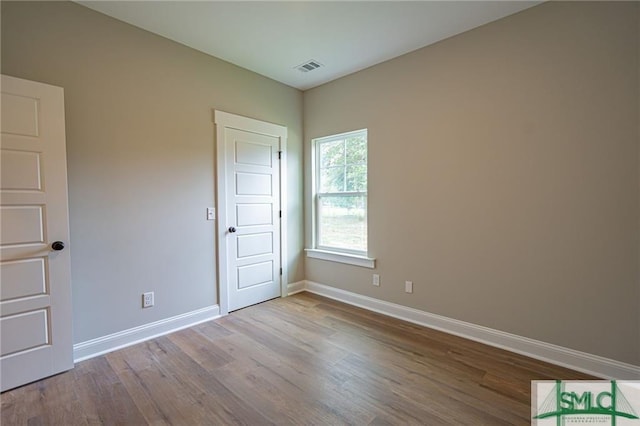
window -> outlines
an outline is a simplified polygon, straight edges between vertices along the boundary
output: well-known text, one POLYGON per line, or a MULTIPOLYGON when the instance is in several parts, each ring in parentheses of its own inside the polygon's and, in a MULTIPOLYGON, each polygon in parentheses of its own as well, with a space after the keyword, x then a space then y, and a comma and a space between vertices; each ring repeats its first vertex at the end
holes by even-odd
POLYGON ((361 130, 348 133, 326 137, 314 140, 314 157, 313 161, 314 171, 314 249, 345 253, 363 256, 367 256, 367 130, 361 130))

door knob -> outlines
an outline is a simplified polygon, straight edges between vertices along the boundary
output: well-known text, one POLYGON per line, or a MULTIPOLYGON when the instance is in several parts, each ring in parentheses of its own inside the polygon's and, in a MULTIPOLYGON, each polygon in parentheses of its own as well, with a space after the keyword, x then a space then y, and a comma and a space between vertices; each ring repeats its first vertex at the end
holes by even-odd
POLYGON ((65 244, 61 241, 56 241, 51 244, 51 248, 56 251, 60 251, 64 249, 65 248, 65 244))
POLYGON ((229 227, 228 230, 230 233, 234 233, 236 232, 236 228, 232 226, 233 227, 229 227))

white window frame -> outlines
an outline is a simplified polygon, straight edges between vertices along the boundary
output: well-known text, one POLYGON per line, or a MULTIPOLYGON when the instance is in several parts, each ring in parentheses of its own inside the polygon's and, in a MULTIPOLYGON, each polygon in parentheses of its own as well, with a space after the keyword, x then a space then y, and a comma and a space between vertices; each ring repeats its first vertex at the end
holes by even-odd
POLYGON ((342 192, 332 193, 319 193, 318 185, 320 181, 320 168, 317 162, 320 156, 319 152, 321 144, 345 139, 355 135, 364 134, 367 141, 367 158, 368 156, 368 133, 366 129, 357 130, 324 137, 318 138, 312 140, 311 160, 312 170, 312 180, 311 184, 312 194, 312 249, 306 249, 308 257, 324 260, 349 264, 362 267, 375 268, 375 259, 368 257, 368 248, 369 242, 367 237, 367 247, 364 251, 339 248, 324 246, 319 245, 320 238, 319 215, 318 213, 322 197, 332 197, 365 196, 366 201, 365 208, 365 213, 367 216, 367 234, 369 229, 368 216, 368 166, 367 169, 367 191, 342 192))

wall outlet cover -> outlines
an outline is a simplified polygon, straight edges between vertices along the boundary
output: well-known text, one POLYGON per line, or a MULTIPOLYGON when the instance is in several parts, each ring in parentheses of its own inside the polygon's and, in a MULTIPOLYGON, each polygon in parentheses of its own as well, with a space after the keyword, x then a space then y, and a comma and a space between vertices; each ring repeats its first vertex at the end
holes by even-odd
POLYGON ((154 292, 144 292, 142 296, 142 307, 144 308, 148 308, 154 306, 154 292))

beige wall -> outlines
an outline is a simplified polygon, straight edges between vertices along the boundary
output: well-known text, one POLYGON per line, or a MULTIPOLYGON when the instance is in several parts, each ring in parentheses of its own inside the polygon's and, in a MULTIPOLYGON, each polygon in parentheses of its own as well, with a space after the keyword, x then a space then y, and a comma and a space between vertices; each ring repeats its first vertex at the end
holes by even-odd
MULTIPOLYGON (((630 363, 640 364, 639 198, 638 61, 638 3, 550 2, 304 93, 304 130, 307 167, 311 138, 362 128, 369 129, 369 254, 376 258, 381 287, 371 286, 371 270, 306 258, 305 269, 309 280, 461 320, 630 363), (414 294, 404 294, 404 280, 414 281, 414 294)), ((310 217, 307 211, 306 241, 310 243, 310 217)))
MULTIPOLYGON (((289 222, 292 230, 302 230, 302 92, 69 2, 2 2, 2 73, 59 86, 65 89, 75 343, 216 304, 214 222, 206 221, 205 207, 214 206, 214 143, 212 113, 214 108, 288 126, 289 222), (156 307, 142 311, 140 307, 142 291, 155 291, 156 307)), ((304 279, 301 232, 288 232, 290 281, 304 279)))
POLYGON ((283 125, 289 128, 289 263, 291 283, 305 278, 411 307, 640 365, 640 183, 638 33, 640 9, 637 3, 548 3, 310 91, 304 94, 305 148, 313 137, 367 127, 370 141, 370 253, 377 258, 382 287, 371 287, 371 270, 301 258, 302 209, 311 201, 302 199, 302 95, 299 91, 71 3, 2 2, 2 73, 65 87, 71 223, 75 342, 80 342, 217 303, 213 222, 204 221, 205 208, 214 204, 213 107, 283 125), (156 291, 156 308, 140 310, 141 291, 156 291), (403 293, 403 280, 414 280, 414 295, 403 293))

